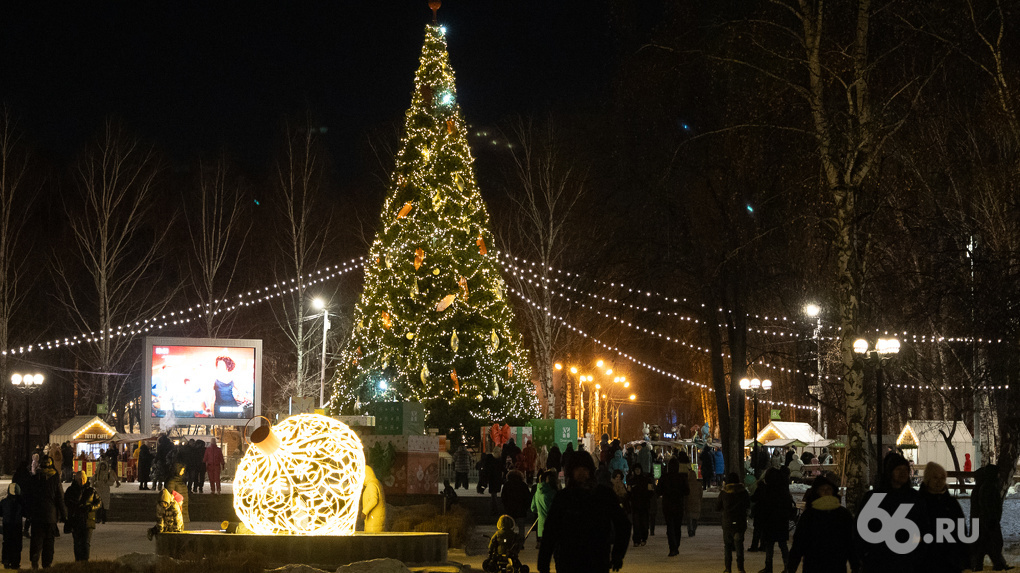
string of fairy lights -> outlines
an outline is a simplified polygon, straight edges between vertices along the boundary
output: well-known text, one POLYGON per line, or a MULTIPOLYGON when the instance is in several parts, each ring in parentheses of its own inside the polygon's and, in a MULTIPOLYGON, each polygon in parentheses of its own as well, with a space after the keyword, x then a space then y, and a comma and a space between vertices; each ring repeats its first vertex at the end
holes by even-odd
MULTIPOLYGON (((552 313, 550 309, 535 302, 516 289, 508 286, 507 290, 514 293, 525 302, 537 309, 544 312, 565 327, 583 337, 591 340, 596 344, 609 351, 633 363, 658 374, 710 392, 716 392, 713 387, 684 377, 641 360, 621 350, 617 347, 604 342, 596 337, 579 328, 574 326, 561 317, 552 313)), ((803 405, 790 402, 759 399, 760 402, 771 405, 788 407, 796 409, 816 411, 816 406, 803 405)), ((751 397, 745 397, 748 401, 751 397)))
POLYGON ((338 264, 325 267, 298 277, 240 293, 202 305, 193 305, 156 316, 151 318, 141 319, 108 329, 90 332, 28 345, 15 347, 0 351, 2 355, 20 355, 39 350, 49 350, 88 343, 94 343, 106 338, 140 335, 174 326, 186 324, 205 315, 217 315, 253 306, 295 292, 300 288, 312 286, 338 277, 363 267, 365 257, 361 256, 338 264))
MULTIPOLYGON (((611 320, 616 323, 646 334, 660 338, 672 343, 678 344, 689 350, 700 353, 709 354, 710 349, 690 343, 682 339, 640 326, 614 315, 604 312, 593 306, 572 299, 560 292, 555 291, 547 284, 541 281, 537 283, 532 279, 522 276, 514 267, 502 264, 505 271, 530 284, 536 284, 553 295, 559 297, 565 301, 583 308, 588 309, 600 316, 611 320)), ((781 366, 767 362, 763 359, 759 359, 755 363, 763 367, 781 372, 802 374, 810 378, 818 378, 818 373, 794 368, 781 366)), ((822 379, 827 380, 836 378, 828 375, 822 375, 822 379)), ((732 359, 732 355, 728 353, 722 353, 721 356, 732 359)))
MULTIPOLYGON (((710 350, 669 335, 640 326, 588 304, 573 299, 561 292, 554 291, 549 284, 550 280, 529 269, 510 263, 508 259, 521 260, 504 254, 501 264, 506 271, 520 280, 539 287, 569 303, 589 310, 620 325, 682 346, 691 351, 708 354, 710 350)), ((875 334, 886 336, 911 337, 913 342, 961 342, 966 340, 961 337, 937 337, 910 335, 906 332, 898 333, 874 329, 875 334)), ((818 373, 774 364, 758 358, 754 363, 762 367, 786 373, 794 373, 801 374, 809 378, 819 379, 818 373)), ((554 279, 558 286, 583 295, 623 305, 638 311, 647 311, 647 307, 640 307, 622 302, 617 299, 589 293, 554 279)), ((911 390, 932 390, 931 385, 892 384, 888 387, 911 390)), ((944 391, 975 390, 968 386, 940 385, 937 389, 944 391)), ((764 320, 779 320, 797 323, 785 317, 752 315, 746 316, 764 320)), ((1008 385, 987 385, 979 388, 988 391, 1008 390, 1008 385)), ((838 380, 837 376, 822 374, 821 380, 838 380)), ((748 331, 770 334, 767 330, 749 328, 748 331)), ((992 342, 986 339, 969 340, 975 342, 992 342)), ((723 352, 723 357, 732 359, 732 355, 723 352)), ((571 276, 581 276, 574 273, 562 272, 571 276)), ((642 294, 651 294, 646 291, 637 290, 642 294)), ((695 319, 685 317, 693 322, 699 322, 695 319)), ((596 283, 613 284, 595 280, 596 283)), ((771 334, 786 335, 776 331, 771 334)), ((525 299, 534 306, 530 299, 525 299)), ((839 331, 839 327, 832 327, 839 331)))
MULTIPOLYGON (((687 298, 679 298, 660 293, 629 287, 619 282, 585 278, 580 274, 547 266, 501 251, 493 251, 497 257, 503 257, 504 263, 521 273, 531 273, 533 280, 554 282, 566 289, 603 301, 623 305, 636 311, 653 312, 650 308, 625 302, 611 296, 602 295, 578 289, 555 277, 551 278, 541 275, 538 271, 544 269, 562 276, 581 278, 593 284, 607 286, 648 298, 655 298, 667 303, 690 303, 687 298), (517 263, 531 268, 520 267, 517 263)), ((1008 343, 1005 339, 968 336, 943 336, 911 334, 907 331, 892 331, 875 328, 864 331, 875 335, 895 336, 912 342, 933 343, 958 342, 985 344, 993 344, 1008 343)), ((765 321, 776 321, 788 324, 792 327, 815 327, 816 323, 812 320, 798 321, 785 316, 745 313, 748 318, 765 321)), ((757 328, 749 328, 747 330, 762 334, 794 337, 797 333, 757 328)), ((657 315, 670 316, 682 316, 684 320, 700 323, 696 318, 676 313, 654 311, 657 315)), ((838 331, 842 330, 841 326, 822 323, 823 328, 838 331)), ((818 337, 824 340, 835 340, 839 337, 818 337)), ((720 308, 717 312, 730 312, 720 308)))

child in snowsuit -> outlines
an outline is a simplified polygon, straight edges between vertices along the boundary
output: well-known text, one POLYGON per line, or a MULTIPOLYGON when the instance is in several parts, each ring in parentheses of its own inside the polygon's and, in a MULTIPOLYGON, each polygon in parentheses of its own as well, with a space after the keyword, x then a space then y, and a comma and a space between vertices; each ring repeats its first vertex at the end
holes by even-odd
POLYGON ((25 509, 19 485, 12 483, 8 486, 7 496, 0 501, 0 515, 2 515, 3 533, 2 558, 0 562, 4 568, 16 570, 20 568, 21 556, 23 545, 23 520, 25 509))
POLYGON ((183 518, 181 508, 181 502, 184 498, 177 492, 171 492, 167 489, 162 489, 161 498, 156 507, 156 516, 157 520, 155 525, 147 531, 147 537, 151 541, 156 534, 167 532, 181 532, 183 529, 183 518))

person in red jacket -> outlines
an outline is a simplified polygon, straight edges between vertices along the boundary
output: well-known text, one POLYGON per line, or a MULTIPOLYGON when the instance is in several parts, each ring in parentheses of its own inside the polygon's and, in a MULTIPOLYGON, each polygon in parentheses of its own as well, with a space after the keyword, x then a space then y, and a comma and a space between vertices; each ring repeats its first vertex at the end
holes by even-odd
POLYGON ((203 458, 208 476, 211 493, 216 494, 221 493, 221 485, 220 478, 221 472, 224 466, 224 458, 221 449, 217 444, 215 438, 213 438, 210 445, 205 448, 203 458))

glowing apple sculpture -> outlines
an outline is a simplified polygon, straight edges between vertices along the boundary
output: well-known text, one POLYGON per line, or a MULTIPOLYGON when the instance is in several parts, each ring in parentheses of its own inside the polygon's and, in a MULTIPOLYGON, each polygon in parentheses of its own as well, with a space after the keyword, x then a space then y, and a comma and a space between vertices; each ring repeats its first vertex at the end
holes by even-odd
POLYGON ((343 423, 319 414, 303 414, 290 417, 274 427, 261 426, 252 433, 250 447, 238 466, 233 483, 234 507, 240 520, 255 534, 350 535, 354 533, 365 473, 363 446, 358 436, 343 423))

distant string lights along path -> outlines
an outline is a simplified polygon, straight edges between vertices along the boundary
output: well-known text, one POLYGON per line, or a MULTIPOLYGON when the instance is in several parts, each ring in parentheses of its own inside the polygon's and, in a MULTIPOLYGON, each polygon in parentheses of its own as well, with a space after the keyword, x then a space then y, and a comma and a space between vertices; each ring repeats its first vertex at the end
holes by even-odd
MULTIPOLYGON (((678 375, 640 360, 622 351, 617 347, 608 344, 567 322, 562 318, 551 313, 549 309, 541 306, 513 287, 508 286, 507 290, 515 294, 528 304, 537 309, 545 312, 549 316, 570 330, 585 338, 631 362, 659 374, 711 392, 715 391, 713 387, 678 375)), ((817 407, 791 403, 791 402, 767 400, 759 400, 760 402, 776 406, 790 407, 796 409, 815 411, 817 407)), ((751 401, 750 397, 744 398, 751 401)))

